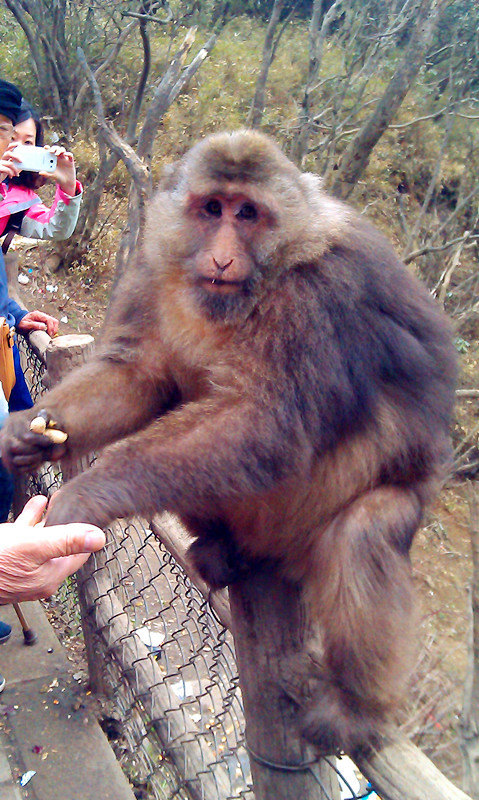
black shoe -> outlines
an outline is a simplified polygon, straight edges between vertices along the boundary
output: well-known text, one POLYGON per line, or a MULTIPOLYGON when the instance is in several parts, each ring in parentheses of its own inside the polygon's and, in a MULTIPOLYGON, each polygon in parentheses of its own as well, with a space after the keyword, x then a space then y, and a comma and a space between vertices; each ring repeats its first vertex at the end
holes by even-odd
POLYGON ((4 677, 0 673, 0 693, 4 690, 6 682, 4 677))
POLYGON ((6 642, 9 638, 11 634, 12 629, 11 626, 1 621, 0 622, 0 643, 6 642))

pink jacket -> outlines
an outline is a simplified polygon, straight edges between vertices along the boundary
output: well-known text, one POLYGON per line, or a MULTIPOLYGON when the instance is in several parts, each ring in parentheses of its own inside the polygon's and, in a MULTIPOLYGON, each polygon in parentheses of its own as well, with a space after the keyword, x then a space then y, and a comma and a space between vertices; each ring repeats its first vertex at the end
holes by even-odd
POLYGON ((26 210, 19 233, 26 238, 49 239, 60 241, 69 238, 75 230, 82 198, 83 188, 81 183, 77 180, 75 197, 70 197, 57 184, 54 201, 50 209, 44 205, 34 191, 21 186, 13 185, 8 186, 5 182, 0 183, 0 237, 4 232, 11 214, 26 210))

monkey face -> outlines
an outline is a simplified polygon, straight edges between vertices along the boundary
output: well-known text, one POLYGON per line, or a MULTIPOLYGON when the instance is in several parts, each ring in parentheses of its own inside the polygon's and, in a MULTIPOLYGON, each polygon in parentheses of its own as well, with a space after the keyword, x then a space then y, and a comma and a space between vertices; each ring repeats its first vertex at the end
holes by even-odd
POLYGON ((271 215, 258 203, 244 193, 223 191, 205 195, 189 194, 185 212, 189 225, 195 229, 199 245, 190 258, 186 260, 187 277, 193 289, 195 298, 201 309, 214 319, 228 321, 246 313, 251 309, 257 286, 261 279, 262 269, 254 246, 272 225, 271 215))
POLYGON ((144 250, 149 262, 158 274, 171 299, 174 294, 176 305, 181 304, 186 315, 199 314, 214 322, 239 323, 247 317, 284 272, 301 263, 316 261, 320 252, 326 252, 348 213, 330 201, 331 213, 323 214, 325 201, 314 176, 303 175, 266 137, 250 132, 233 134, 219 134, 202 141, 165 172, 157 195, 149 211, 144 250))

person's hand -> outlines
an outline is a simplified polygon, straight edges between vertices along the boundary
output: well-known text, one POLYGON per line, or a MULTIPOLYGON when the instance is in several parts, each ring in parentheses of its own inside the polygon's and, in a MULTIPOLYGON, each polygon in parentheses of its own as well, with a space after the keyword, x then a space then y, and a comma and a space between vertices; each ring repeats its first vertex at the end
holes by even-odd
POLYGON ((0 524, 0 604, 40 599, 51 596, 65 579, 85 563, 91 553, 100 550, 105 544, 105 535, 102 530, 89 524, 76 523, 45 528, 41 520, 48 500, 44 497, 37 496, 30 499, 15 522, 0 524))
POLYGON ((76 187, 76 169, 73 154, 61 146, 56 145, 52 146, 45 146, 45 150, 57 156, 57 165, 56 170, 52 173, 42 172, 38 173, 43 177, 55 180, 63 191, 70 196, 74 196, 76 187))
POLYGON ((59 322, 56 318, 41 311, 36 310, 27 313, 16 326, 16 329, 21 332, 24 332, 32 330, 40 330, 47 331, 48 335, 51 337, 55 336, 59 328, 59 322))
POLYGON ((10 178, 18 176, 20 171, 18 166, 19 160, 13 153, 17 143, 11 143, 4 152, 0 161, 0 183, 8 177, 10 178))

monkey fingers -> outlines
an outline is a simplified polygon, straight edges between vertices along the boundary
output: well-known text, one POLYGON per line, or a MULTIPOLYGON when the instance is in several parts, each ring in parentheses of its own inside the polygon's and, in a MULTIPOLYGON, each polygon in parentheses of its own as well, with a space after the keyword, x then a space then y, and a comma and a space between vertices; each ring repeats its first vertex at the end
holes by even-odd
POLYGON ((42 462, 47 460, 52 461, 57 460, 63 456, 66 450, 65 445, 56 445, 43 435, 27 431, 22 435, 5 438, 2 443, 1 451, 2 455, 2 460, 7 469, 11 471, 20 472, 30 471, 40 466, 42 462))
POLYGON ((112 520, 105 512, 101 497, 101 488, 99 493, 95 495, 94 486, 95 481, 90 480, 90 470, 70 481, 54 494, 50 501, 45 518, 45 525, 50 526, 66 524, 74 522, 87 523, 100 527, 104 527, 112 520))
POLYGON ((0 450, 3 463, 8 470, 21 472, 30 471, 39 467, 42 462, 59 460, 66 452, 66 445, 54 441, 43 433, 30 428, 32 421, 37 418, 39 413, 36 407, 24 411, 16 412, 10 415, 1 433, 0 440, 0 450))

